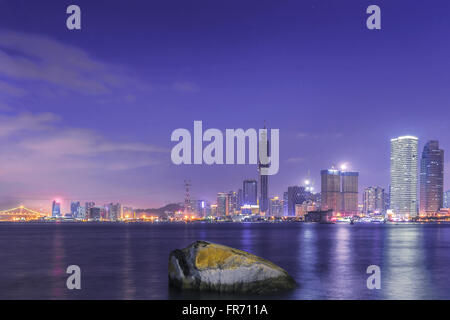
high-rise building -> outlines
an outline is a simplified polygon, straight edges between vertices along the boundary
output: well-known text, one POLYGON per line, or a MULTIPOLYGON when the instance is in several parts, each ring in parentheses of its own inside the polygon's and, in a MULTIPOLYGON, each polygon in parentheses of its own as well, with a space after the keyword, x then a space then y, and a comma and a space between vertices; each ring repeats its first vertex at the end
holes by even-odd
POLYGON ((237 214, 240 209, 240 208, 238 205, 238 195, 236 192, 232 191, 231 190, 228 194, 228 210, 229 214, 237 214))
MULTIPOLYGON (((259 198, 259 202, 260 212, 263 216, 267 212, 269 208, 268 187, 268 177, 270 177, 266 174, 262 174, 271 166, 268 164, 263 164, 259 159, 258 167, 260 187, 259 198)), ((262 131, 260 139, 260 150, 263 150, 264 144, 266 147, 266 151, 267 156, 270 156, 269 151, 270 150, 269 146, 269 142, 267 136, 267 131, 262 131)), ((265 130, 265 125, 264 128, 265 130)))
POLYGON ((331 169, 327 170, 321 170, 321 204, 322 210, 333 210, 334 213, 339 213, 341 209, 341 179, 340 170, 331 169))
POLYGON ((85 207, 80 205, 78 208, 76 215, 76 218, 81 219, 86 219, 86 214, 85 207))
POLYGON ((289 186, 288 189, 287 193, 288 197, 288 203, 287 208, 289 217, 290 216, 295 216, 295 206, 298 204, 303 204, 303 202, 307 200, 306 197, 306 193, 305 187, 299 186, 289 186))
POLYGON ((322 210, 332 210, 334 214, 338 214, 345 216, 350 216, 358 214, 358 182, 359 172, 341 171, 333 168, 331 169, 321 171, 321 206, 322 210))
POLYGON ((388 192, 384 192, 384 213, 386 213, 390 208, 390 185, 388 189, 389 190, 388 192))
POLYGON ((283 214, 284 216, 288 216, 288 193, 287 191, 283 193, 283 214))
POLYGON ((386 213, 386 194, 383 188, 379 187, 369 187, 364 190, 363 199, 363 213, 367 214, 372 213, 386 213))
POLYGON ((127 206, 123 206, 122 210, 122 214, 121 219, 131 219, 135 218, 135 209, 134 211, 133 207, 127 206))
POLYGON ((419 211, 421 215, 432 215, 437 213, 443 206, 444 169, 444 151, 439 148, 439 142, 435 140, 428 141, 424 147, 422 154, 420 168, 420 209, 419 211))
POLYGON ((80 202, 78 201, 72 201, 70 206, 71 212, 72 217, 77 218, 78 212, 78 210, 80 206, 80 202))
POLYGON ((220 217, 226 216, 229 214, 228 205, 228 194, 226 193, 218 193, 217 196, 217 216, 220 217))
POLYGON ((85 205, 85 212, 86 218, 90 219, 91 217, 91 208, 95 207, 95 203, 93 202, 86 202, 85 205))
POLYGON ((108 219, 112 221, 116 221, 120 219, 122 216, 122 207, 120 203, 115 203, 117 204, 111 203, 107 205, 108 217, 108 219))
POLYGON ((89 219, 94 220, 100 220, 102 218, 102 214, 104 210, 104 208, 98 207, 91 207, 89 210, 89 219))
POLYGON ((390 200, 390 207, 397 216, 404 217, 416 217, 417 213, 418 169, 418 138, 413 136, 403 136, 391 139, 390 175, 390 191, 391 195, 390 200))
POLYGON ((61 217, 61 204, 58 200, 54 200, 52 203, 52 217, 61 217))
POLYGON ((244 180, 243 185, 243 204, 246 205, 257 205, 257 181, 255 180, 244 180))
POLYGON ((238 204, 238 210, 240 210, 240 208, 243 204, 243 190, 240 188, 239 187, 237 194, 238 200, 237 198, 238 204))
POLYGON ((270 216, 279 217, 283 216, 283 201, 278 197, 274 197, 270 199, 269 204, 269 214, 270 216))
POLYGON ((358 181, 359 173, 355 172, 341 171, 341 179, 342 183, 341 196, 342 201, 341 208, 341 214, 347 216, 358 215, 358 181))
POLYGON ((444 192, 444 196, 443 205, 444 208, 450 208, 450 190, 448 190, 444 192))

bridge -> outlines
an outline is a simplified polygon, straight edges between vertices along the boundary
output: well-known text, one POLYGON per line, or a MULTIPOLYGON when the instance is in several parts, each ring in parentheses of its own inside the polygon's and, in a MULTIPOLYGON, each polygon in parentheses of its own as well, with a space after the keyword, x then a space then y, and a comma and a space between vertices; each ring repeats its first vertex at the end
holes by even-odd
POLYGON ((25 221, 36 220, 41 218, 47 216, 47 214, 42 212, 35 211, 27 208, 23 206, 18 207, 2 211, 0 211, 0 221, 25 221))

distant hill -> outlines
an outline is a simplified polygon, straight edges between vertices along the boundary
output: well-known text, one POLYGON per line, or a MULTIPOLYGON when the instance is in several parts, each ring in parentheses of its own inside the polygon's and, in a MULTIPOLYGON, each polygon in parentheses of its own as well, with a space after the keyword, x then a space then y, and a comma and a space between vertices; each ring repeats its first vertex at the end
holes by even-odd
POLYGON ((160 216, 164 215, 164 214, 166 211, 171 212, 180 211, 178 210, 183 210, 183 208, 181 205, 173 203, 174 204, 169 204, 163 207, 159 208, 140 209, 136 209, 135 212, 138 213, 143 213, 154 214, 160 216))

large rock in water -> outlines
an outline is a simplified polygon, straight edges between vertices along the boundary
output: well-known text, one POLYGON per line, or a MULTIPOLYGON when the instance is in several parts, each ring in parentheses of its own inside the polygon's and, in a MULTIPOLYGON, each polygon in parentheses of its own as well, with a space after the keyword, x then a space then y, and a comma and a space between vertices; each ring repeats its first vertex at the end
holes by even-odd
POLYGON ((169 258, 169 281, 171 285, 183 289, 241 293, 251 293, 262 294, 282 290, 291 289, 296 286, 295 282, 291 276, 284 270, 271 262, 249 253, 229 247, 204 241, 197 241, 182 250, 177 249, 171 252, 169 258))

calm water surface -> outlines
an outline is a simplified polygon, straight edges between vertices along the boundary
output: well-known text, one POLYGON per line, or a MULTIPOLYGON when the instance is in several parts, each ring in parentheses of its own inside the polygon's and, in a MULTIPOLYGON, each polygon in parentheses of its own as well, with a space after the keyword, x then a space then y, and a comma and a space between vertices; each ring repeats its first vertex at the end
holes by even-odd
POLYGON ((168 256, 171 250, 185 247, 197 239, 220 243, 253 253, 272 261, 285 269, 295 278, 300 287, 292 291, 263 298, 288 299, 450 299, 450 225, 441 224, 379 225, 329 225, 296 223, 284 224, 236 224, 232 223, 214 224, 120 224, 98 223, 32 223, 24 224, 0 223, 0 299, 162 299, 253 298, 240 296, 228 296, 209 293, 182 293, 169 289, 167 272, 168 256), (382 290, 367 290, 365 269, 371 264, 380 265, 382 276, 382 290), (82 290, 67 290, 65 285, 67 277, 66 268, 72 264, 80 265, 82 272, 82 290))

